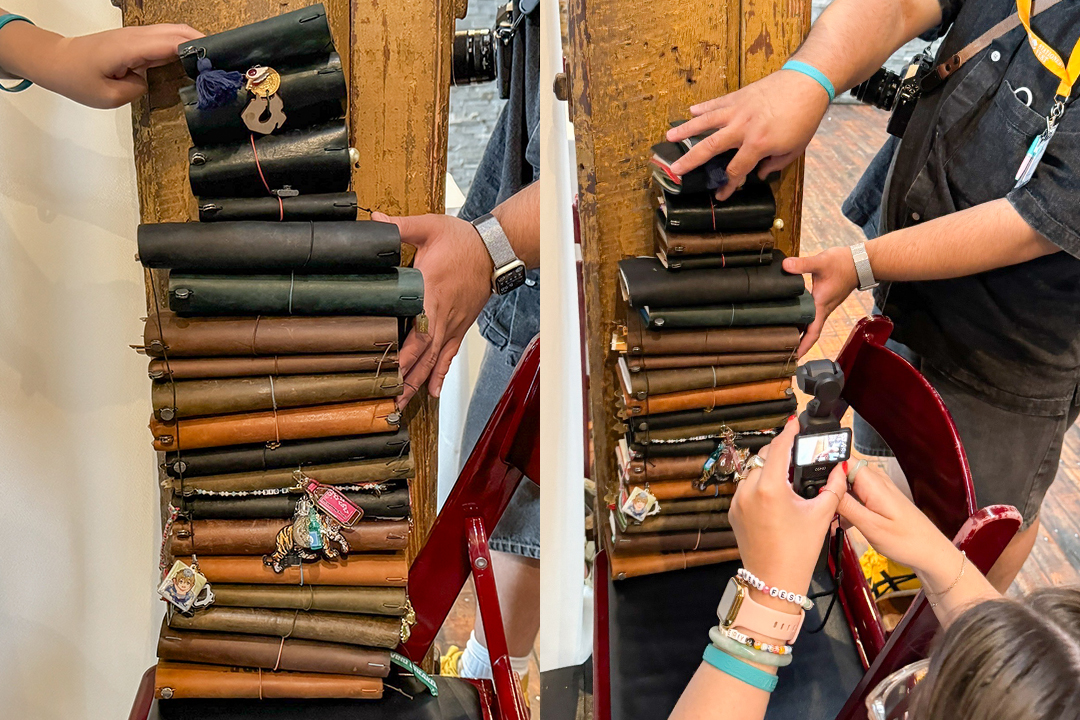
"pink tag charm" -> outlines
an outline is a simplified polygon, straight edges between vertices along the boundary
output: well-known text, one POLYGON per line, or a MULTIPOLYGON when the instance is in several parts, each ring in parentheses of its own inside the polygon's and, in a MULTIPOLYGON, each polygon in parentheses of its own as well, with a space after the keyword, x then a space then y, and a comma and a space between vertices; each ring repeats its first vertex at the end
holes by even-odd
POLYGON ((331 517, 343 526, 351 527, 363 517, 363 510, 334 487, 322 484, 315 480, 309 478, 304 486, 305 491, 310 495, 317 508, 331 517))

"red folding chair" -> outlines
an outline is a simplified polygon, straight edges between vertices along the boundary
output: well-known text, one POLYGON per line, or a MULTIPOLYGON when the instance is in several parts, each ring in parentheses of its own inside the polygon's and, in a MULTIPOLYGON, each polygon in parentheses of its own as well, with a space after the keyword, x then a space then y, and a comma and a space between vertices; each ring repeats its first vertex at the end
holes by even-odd
POLYGON ((325 701, 172 700, 167 708, 153 699, 154 667, 145 672, 128 720, 188 720, 276 718, 283 720, 310 720, 335 715, 351 718, 361 709, 366 720, 443 720, 527 720, 529 715, 519 683, 511 668, 487 542, 488 533, 497 525, 519 484, 526 478, 538 482, 540 466, 539 402, 539 337, 526 348, 503 394, 436 521, 424 547, 409 571, 410 598, 418 619, 409 641, 398 650, 417 663, 425 657, 469 576, 473 576, 493 669, 494 681, 470 681, 439 677, 440 697, 434 698, 418 687, 410 698, 389 690, 382 701, 325 701))

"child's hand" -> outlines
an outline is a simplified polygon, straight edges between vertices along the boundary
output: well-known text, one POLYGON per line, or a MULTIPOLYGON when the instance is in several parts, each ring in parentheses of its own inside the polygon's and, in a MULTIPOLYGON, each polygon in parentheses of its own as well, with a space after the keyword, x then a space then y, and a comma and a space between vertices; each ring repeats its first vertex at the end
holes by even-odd
POLYGON ((7 73, 30 80, 40 86, 88 106, 98 108, 115 108, 131 102, 147 92, 146 73, 148 68, 164 65, 177 59, 177 49, 180 44, 204 36, 187 25, 167 24, 121 28, 79 37, 67 38, 22 22, 11 22, 0 31, 0 65, 7 73))

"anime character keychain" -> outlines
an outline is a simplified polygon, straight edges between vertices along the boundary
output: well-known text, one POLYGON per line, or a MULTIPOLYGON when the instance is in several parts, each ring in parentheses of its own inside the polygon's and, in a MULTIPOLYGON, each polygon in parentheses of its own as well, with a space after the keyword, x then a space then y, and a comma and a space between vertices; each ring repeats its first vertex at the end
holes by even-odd
POLYGON ((214 602, 214 593, 205 576, 199 572, 197 559, 193 556, 191 566, 177 559, 158 588, 159 596, 183 613, 188 613, 195 609, 206 607, 214 602))
POLYGON ((246 89, 253 97, 240 116, 250 131, 266 135, 283 126, 286 120, 283 101, 278 93, 281 83, 281 75, 272 68, 256 65, 248 70, 245 74, 246 89))
POLYGON ((658 501, 648 490, 635 486, 628 494, 623 488, 621 508, 622 513, 636 522, 641 523, 646 518, 660 512, 660 507, 658 501))

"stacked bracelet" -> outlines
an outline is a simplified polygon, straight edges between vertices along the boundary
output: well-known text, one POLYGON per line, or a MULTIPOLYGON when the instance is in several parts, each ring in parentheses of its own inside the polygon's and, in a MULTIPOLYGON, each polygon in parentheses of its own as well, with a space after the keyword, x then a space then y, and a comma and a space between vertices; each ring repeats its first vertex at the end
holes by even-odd
MULTIPOLYGON (((12 22, 20 21, 21 22, 26 22, 33 25, 34 23, 21 15, 9 14, 0 15, 0 29, 12 22)), ((8 87, 0 84, 0 91, 9 92, 13 93, 22 91, 28 88, 32 85, 31 81, 23 79, 13 87, 8 87)))
POLYGON ((721 651, 713 645, 708 645, 705 650, 703 660, 708 664, 726 674, 765 692, 771 692, 775 689, 777 682, 776 675, 757 668, 740 659, 721 651))
POLYGON ((770 586, 765 583, 745 568, 739 568, 737 576, 747 584, 761 592, 772 597, 787 601, 799 606, 808 611, 814 608, 812 600, 802 595, 793 593, 770 586))
POLYGON ((779 655, 792 654, 792 649, 790 645, 775 645, 758 641, 751 637, 744 634, 733 628, 721 628, 721 632, 728 637, 748 647, 765 652, 779 655))
POLYGON ((709 633, 710 639, 713 645, 720 650, 739 659, 748 661, 767 666, 782 667, 789 665, 794 657, 791 653, 779 654, 759 650, 737 641, 728 636, 719 626, 712 628, 709 633))

